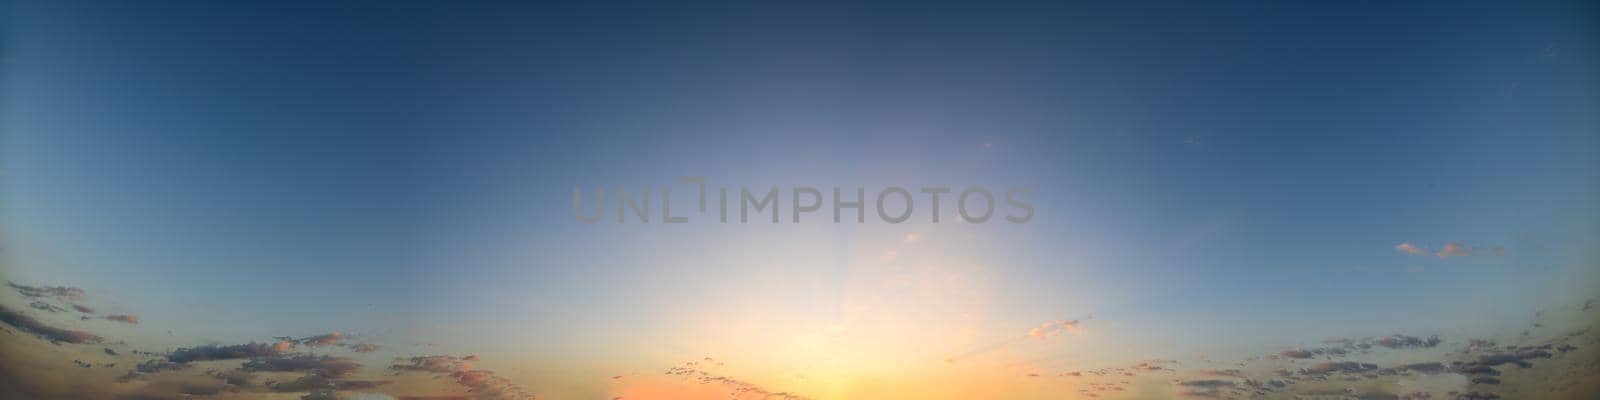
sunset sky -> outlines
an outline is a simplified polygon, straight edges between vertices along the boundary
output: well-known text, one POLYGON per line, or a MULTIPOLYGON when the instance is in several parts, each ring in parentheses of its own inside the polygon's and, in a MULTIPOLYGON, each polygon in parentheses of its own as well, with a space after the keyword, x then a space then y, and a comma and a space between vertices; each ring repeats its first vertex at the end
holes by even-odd
MULTIPOLYGON (((342 333, 386 348, 356 358, 379 371, 394 357, 477 354, 500 375, 549 398, 727 398, 719 389, 673 383, 661 370, 688 362, 765 388, 817 398, 1033 398, 1077 388, 1018 377, 1135 364, 1145 359, 1238 360, 1344 337, 1516 335, 1540 310, 1582 303, 1600 293, 1600 17, 1594 2, 1354 2, 1019 4, 984 8, 918 3, 916 8, 814 5, 497 4, 440 9, 416 2, 387 7, 213 3, 62 3, 19 1, 3 7, 0 49, 0 276, 19 285, 80 286, 97 309, 139 315, 139 324, 40 317, 155 350, 342 333), (674 214, 695 202, 685 176, 705 177, 711 187, 781 188, 785 214, 790 188, 1028 187, 1037 215, 1030 223, 962 223, 947 196, 942 221, 831 223, 826 206, 800 223, 720 223, 695 212, 687 224, 581 223, 570 213, 573 189, 672 189, 674 214)), ((24 310, 29 299, 8 294, 0 303, 24 310)))

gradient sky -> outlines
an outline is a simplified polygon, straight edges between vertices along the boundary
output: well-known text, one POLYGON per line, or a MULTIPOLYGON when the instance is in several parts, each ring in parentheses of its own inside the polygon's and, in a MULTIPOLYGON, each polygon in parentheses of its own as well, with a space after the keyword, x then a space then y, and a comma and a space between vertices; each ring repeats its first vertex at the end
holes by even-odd
POLYGON ((145 318, 124 334, 173 345, 194 340, 229 342, 341 330, 402 346, 429 343, 459 353, 500 353, 504 369, 571 394, 597 391, 582 377, 648 370, 704 355, 741 361, 754 380, 837 395, 858 376, 892 376, 913 365, 986 348, 1048 321, 1086 318, 1084 339, 983 353, 996 365, 1113 363, 1141 357, 1213 355, 1330 336, 1515 330, 1531 310, 1596 294, 1600 219, 1600 12, 1594 2, 1358 2, 1006 4, 982 8, 921 2, 875 7, 817 4, 653 5, 616 2, 438 8, 429 3, 347 6, 217 3, 82 3, 14 1, 0 11, 0 229, 8 281, 85 286, 145 318), (829 224, 581 224, 569 214, 572 189, 667 187, 688 194, 680 176, 705 176, 713 187, 957 186, 1032 187, 1038 217, 1030 224, 829 224), (1481 248, 1474 256, 1409 255, 1395 248, 1404 242, 1437 251, 1452 242, 1481 248), (823 383, 811 387, 783 380, 804 373, 823 383))

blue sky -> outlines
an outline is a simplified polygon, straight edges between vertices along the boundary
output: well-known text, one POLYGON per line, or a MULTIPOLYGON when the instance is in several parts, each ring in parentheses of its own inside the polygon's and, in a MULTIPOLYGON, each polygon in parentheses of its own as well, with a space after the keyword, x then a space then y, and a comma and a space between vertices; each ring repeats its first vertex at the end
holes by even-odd
POLYGON ((1113 348, 1188 355, 1250 344, 1295 345, 1286 335, 1513 329, 1534 308, 1594 295, 1600 212, 1600 134, 1595 3, 1361 2, 1010 4, 981 8, 949 4, 905 6, 793 5, 490 4, 442 10, 418 3, 388 7, 185 3, 75 5, 25 1, 7 5, 0 80, 0 233, 5 241, 7 280, 81 286, 110 293, 157 325, 136 334, 229 342, 337 329, 407 342, 528 355, 527 370, 560 371, 674 357, 706 350, 692 343, 706 313, 736 315, 749 303, 752 325, 839 324, 852 287, 881 271, 872 260, 924 277, 915 260, 965 260, 957 275, 983 289, 982 300, 862 300, 901 314, 978 304, 986 329, 1001 337, 1046 321, 1092 314, 1115 332, 1113 348), (1031 224, 584 225, 568 214, 573 187, 671 187, 679 176, 706 176, 713 186, 1029 186, 1039 215, 1031 224), (1437 250, 1452 242, 1481 248, 1473 257, 1408 256, 1395 248, 1404 242, 1437 250), (927 237, 930 247, 912 251, 907 233, 927 237), (905 257, 883 262, 888 247, 905 257))

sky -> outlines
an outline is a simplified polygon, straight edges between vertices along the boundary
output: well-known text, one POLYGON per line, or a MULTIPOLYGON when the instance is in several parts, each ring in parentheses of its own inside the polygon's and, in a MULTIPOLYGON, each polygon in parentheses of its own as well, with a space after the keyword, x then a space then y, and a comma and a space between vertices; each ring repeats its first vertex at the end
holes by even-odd
POLYGON ((1242 358, 1342 336, 1516 334, 1540 309, 1582 303, 1600 288, 1600 30, 1594 2, 1113 2, 814 4, 577 2, 540 4, 282 4, 275 2, 14 2, 0 11, 0 276, 19 285, 81 286, 104 308, 139 314, 142 323, 100 329, 158 349, 342 332, 382 344, 399 355, 479 354, 502 375, 559 398, 599 398, 639 389, 609 380, 711 357, 746 381, 815 398, 852 398, 919 385, 969 395, 1022 388, 990 375, 1096 368, 1147 359, 1242 358), (582 223, 571 214, 572 191, 672 189, 675 213, 692 206, 695 187, 680 177, 702 177, 714 188, 781 188, 781 211, 793 187, 844 188, 1027 187, 1037 215, 1028 223, 960 223, 947 196, 940 224, 919 215, 904 224, 830 222, 823 211, 799 223, 718 223, 693 213, 688 224, 582 223), (1028 336, 1058 321, 1077 321, 1065 335, 1028 336), (959 367, 971 382, 935 379, 959 367))

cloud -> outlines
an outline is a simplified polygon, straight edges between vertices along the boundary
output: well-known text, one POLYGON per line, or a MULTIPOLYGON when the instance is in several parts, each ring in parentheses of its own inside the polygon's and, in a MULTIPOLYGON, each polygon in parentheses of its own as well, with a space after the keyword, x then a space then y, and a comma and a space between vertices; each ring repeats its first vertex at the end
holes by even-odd
POLYGON ((85 296, 85 292, 82 288, 56 286, 58 287, 44 286, 39 287, 20 285, 8 281, 8 285, 16 290, 25 297, 51 297, 64 300, 80 300, 85 296))
MULTIPOLYGON (((745 398, 756 399, 803 400, 808 398, 793 393, 785 392, 774 392, 758 385, 726 376, 719 375, 698 369, 698 362, 688 362, 683 366, 669 368, 665 373, 666 375, 690 378, 702 385, 709 384, 718 384, 731 389, 730 398, 741 399, 745 398)), ((624 396, 624 398, 651 398, 646 396, 624 396)))
POLYGON ((214 378, 221 380, 230 385, 246 387, 252 385, 252 381, 253 375, 248 371, 240 369, 222 371, 209 371, 208 375, 214 378))
POLYGON ((373 393, 355 392, 347 395, 344 399, 347 400, 397 400, 393 397, 382 393, 373 393))
POLYGON ((1464 245, 1459 242, 1450 242, 1444 245, 1439 251, 1435 252, 1425 247, 1415 245, 1409 242, 1405 242, 1395 246, 1396 251, 1405 254, 1419 256, 1435 256, 1442 259, 1457 257, 1485 255, 1498 256, 1503 256, 1505 252, 1504 248, 1500 246, 1496 246, 1488 247, 1486 252, 1484 248, 1476 245, 1470 246, 1464 245))
POLYGON ((1202 369, 1196 372, 1202 375, 1207 375, 1242 378, 1244 377, 1243 371, 1239 369, 1202 369))
POLYGON ((291 381, 267 381, 265 388, 279 392, 312 392, 311 397, 318 393, 349 390, 371 389, 391 382, 343 379, 354 374, 362 368, 361 364, 349 358, 303 354, 293 355, 287 353, 294 349, 296 343, 291 341, 281 341, 273 343, 255 343, 225 346, 204 346, 179 349, 169 354, 166 360, 150 360, 137 366, 137 371, 143 373, 186 370, 195 362, 205 361, 247 359, 237 370, 223 372, 209 371, 207 375, 237 386, 249 386, 253 372, 273 373, 300 372, 306 374, 291 381))
POLYGON ((457 371, 457 360, 454 356, 440 355, 432 355, 430 356, 424 356, 412 357, 406 360, 410 363, 397 363, 390 366, 389 369, 398 372, 420 372, 449 373, 457 371))
POLYGON ((1396 369, 1406 371, 1414 371, 1429 374, 1437 374, 1446 370, 1446 366, 1439 362, 1422 362, 1418 363, 1407 364, 1396 367, 1396 369))
POLYGON ((1443 342, 1438 335, 1434 335, 1427 338, 1422 338, 1414 336, 1398 335, 1393 335, 1377 339, 1374 343, 1380 346, 1393 349, 1408 348, 1432 348, 1443 342))
POLYGON ((1278 354, 1283 357, 1295 359, 1306 359, 1314 357, 1314 352, 1302 349, 1295 349, 1283 351, 1278 354))
POLYGON ((1430 255, 1431 251, 1425 248, 1416 246, 1409 242, 1405 242, 1395 246, 1396 251, 1407 254, 1414 255, 1430 255))
POLYGON ((1465 248, 1458 242, 1452 242, 1446 244, 1436 255, 1441 258, 1447 258, 1457 256, 1463 256, 1470 255, 1473 251, 1470 249, 1465 248))
POLYGON ((303 400, 340 400, 336 392, 330 389, 323 389, 319 388, 312 391, 299 399, 303 400))
POLYGON ((126 323, 131 324, 139 324, 139 317, 134 315, 117 314, 119 315, 108 315, 103 318, 113 321, 126 323))
POLYGON ((166 371, 174 371, 187 369, 191 366, 190 364, 158 359, 151 359, 136 365, 135 371, 142 373, 156 373, 166 371))
MULTIPOLYGON (((1462 256, 1484 255, 1484 249, 1478 246, 1464 246, 1457 242, 1452 242, 1445 245, 1436 255, 1441 258, 1457 257, 1462 256)), ((1503 256, 1505 252, 1504 248, 1500 246, 1494 246, 1487 249, 1488 255, 1497 256, 1503 256)))
POLYGON ((291 349, 293 345, 287 345, 283 342, 272 344, 251 342, 247 344, 224 346, 211 345, 188 348, 179 348, 167 356, 169 361, 179 363, 187 363, 197 361, 204 361, 238 359, 244 359, 279 356, 291 349))
POLYGON ((1302 370, 1301 372, 1307 374, 1319 375, 1335 373, 1358 373, 1378 369, 1377 364, 1354 362, 1324 362, 1302 370))
POLYGON ((456 377, 457 383, 470 389, 470 391, 490 398, 533 398, 530 394, 526 393, 521 387, 513 383, 508 379, 497 376, 491 371, 483 370, 470 370, 455 373, 451 376, 456 377))
POLYGON ((270 383, 269 388, 274 391, 281 392, 310 392, 315 393, 325 391, 352 390, 362 390, 371 389, 391 383, 390 381, 376 380, 351 380, 335 379, 311 373, 291 381, 270 383))
POLYGON ((1178 385, 1186 389, 1179 394, 1186 396, 1203 397, 1221 397, 1230 393, 1239 385, 1235 382, 1230 380, 1208 379, 1201 380, 1190 380, 1178 382, 1178 385))
POLYGON ((87 332, 63 329, 47 325, 30 316, 0 305, 0 321, 11 325, 26 332, 32 333, 52 342, 58 343, 63 342, 76 344, 99 343, 103 341, 102 337, 87 332))
POLYGON ((422 372, 446 375, 455 379, 458 384, 467 387, 472 392, 483 398, 506 399, 531 399, 535 397, 518 385, 505 378, 497 376, 492 371, 476 369, 472 369, 468 362, 476 360, 477 356, 458 357, 443 355, 432 355, 402 359, 400 363, 393 364, 389 368, 397 373, 414 372, 422 372))
POLYGON ((1207 388, 1212 388, 1231 387, 1236 386, 1236 383, 1232 381, 1226 380, 1206 379, 1208 380, 1194 380, 1184 381, 1178 384, 1186 387, 1207 388))
POLYGON ((54 313, 56 312, 65 311, 65 309, 56 306, 42 301, 34 301, 29 304, 29 307, 43 311, 54 313))
POLYGON ((348 358, 338 357, 306 355, 297 355, 296 356, 268 357, 255 358, 241 365, 240 370, 252 372, 307 372, 329 378, 338 378, 345 377, 360 369, 360 364, 348 358))
POLYGON ((317 347, 335 345, 344 339, 343 333, 336 331, 327 334, 308 337, 299 340, 300 343, 311 347, 317 347))
POLYGON ((1047 322, 1029 331, 1027 336, 1039 339, 1043 339, 1065 333, 1069 333, 1077 329, 1080 323, 1078 320, 1060 320, 1062 321, 1047 322))
POLYGON ((127 396, 131 398, 142 399, 159 398, 182 399, 197 397, 205 397, 218 395, 226 388, 224 384, 213 381, 197 380, 193 378, 164 380, 146 384, 144 392, 127 396))
MULTIPOLYGON (((13 352, 0 352, 0 393, 12 393, 28 398, 118 398, 127 399, 254 398, 272 392, 284 393, 285 398, 318 399, 395 399, 375 392, 394 381, 357 378, 365 367, 350 357, 296 353, 297 347, 339 346, 356 353, 371 353, 383 348, 375 343, 351 343, 349 335, 337 332, 307 337, 229 345, 207 345, 181 348, 165 353, 96 347, 77 350, 93 352, 93 358, 59 360, 51 357, 63 354, 39 342, 23 339, 22 334, 31 334, 56 343, 99 343, 108 340, 86 332, 56 328, 39 319, 43 313, 26 307, 15 309, 0 305, 0 342, 8 335, 15 340, 25 340, 35 345, 13 352), (234 369, 217 362, 236 360, 234 369), (101 362, 114 356, 126 362, 101 362), (41 358, 23 362, 22 356, 41 358), (302 375, 285 377, 286 372, 302 375)), ((427 356, 404 360, 389 369, 400 372, 413 371, 426 372, 440 383, 458 387, 466 393, 452 397, 476 399, 530 399, 532 394, 519 385, 493 371, 472 366, 479 357, 427 356)), ((83 320, 98 319, 134 324, 141 322, 137 316, 125 314, 92 315, 95 309, 63 299, 82 298, 83 290, 69 287, 35 287, 11 284, 12 288, 38 304, 30 306, 52 312, 76 310, 83 320)), ((406 390, 418 390, 427 386, 418 386, 409 382, 406 390)))

